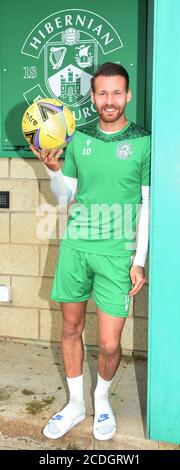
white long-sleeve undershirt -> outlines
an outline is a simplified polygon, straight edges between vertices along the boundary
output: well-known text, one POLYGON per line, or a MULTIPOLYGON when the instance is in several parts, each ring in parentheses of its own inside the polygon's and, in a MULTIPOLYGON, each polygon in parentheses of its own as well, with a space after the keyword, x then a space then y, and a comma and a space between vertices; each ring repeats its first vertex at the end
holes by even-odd
POLYGON ((57 171, 53 171, 47 168, 48 173, 50 177, 50 184, 51 190, 54 195, 56 200, 61 204, 64 205, 65 202, 66 206, 68 204, 72 201, 74 200, 76 192, 77 186, 77 178, 68 177, 64 175, 63 174, 61 170, 61 169, 57 171))
POLYGON ((146 265, 145 264, 148 250, 149 234, 149 227, 150 205, 150 187, 148 186, 141 186, 141 191, 142 199, 139 218, 138 226, 137 231, 137 235, 136 252, 133 261, 133 265, 142 266, 146 265))
MULTIPOLYGON (((149 231, 149 222, 150 190, 149 186, 141 186, 142 201, 141 206, 138 225, 137 234, 136 252, 133 261, 133 265, 144 266, 145 264, 148 249, 149 231)), ((57 171, 53 171, 47 168, 48 173, 50 177, 50 184, 51 190, 54 195, 56 199, 61 205, 68 204, 74 200, 77 188, 77 178, 68 177, 63 175, 61 169, 57 171)))

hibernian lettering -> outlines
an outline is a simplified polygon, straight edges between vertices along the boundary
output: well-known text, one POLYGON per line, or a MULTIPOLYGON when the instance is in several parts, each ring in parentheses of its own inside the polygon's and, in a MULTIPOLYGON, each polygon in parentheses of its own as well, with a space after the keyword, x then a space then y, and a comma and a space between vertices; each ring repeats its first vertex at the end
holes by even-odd
MULTIPOLYGON (((94 15, 94 18, 87 15, 79 14, 74 15, 70 14, 65 14, 64 16, 60 16, 52 18, 50 17, 49 21, 44 22, 41 23, 41 27, 37 30, 33 31, 29 38, 30 39, 29 44, 32 50, 41 50, 41 48, 51 35, 53 34, 53 37, 61 30, 71 27, 77 28, 79 27, 83 28, 84 33, 86 31, 91 32, 93 37, 97 37, 102 42, 102 46, 106 47, 109 44, 117 39, 116 35, 110 25, 105 20, 100 23, 98 15, 94 15)), ((26 53, 25 50, 22 52, 26 53)))

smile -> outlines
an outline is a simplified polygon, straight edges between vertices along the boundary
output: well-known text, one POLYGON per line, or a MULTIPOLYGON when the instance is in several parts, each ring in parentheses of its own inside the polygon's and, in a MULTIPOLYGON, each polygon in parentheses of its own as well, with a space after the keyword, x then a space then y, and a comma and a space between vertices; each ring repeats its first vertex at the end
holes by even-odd
POLYGON ((117 110, 114 108, 109 108, 104 110, 106 112, 113 112, 117 110))

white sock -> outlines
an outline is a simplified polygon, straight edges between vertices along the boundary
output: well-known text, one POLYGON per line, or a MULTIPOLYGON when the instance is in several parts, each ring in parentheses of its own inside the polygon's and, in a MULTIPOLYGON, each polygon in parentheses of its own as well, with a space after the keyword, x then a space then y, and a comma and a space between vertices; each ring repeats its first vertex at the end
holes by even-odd
MULTIPOLYGON (((63 416, 63 426, 59 425, 59 428, 62 428, 62 434, 66 433, 66 426, 68 431, 73 425, 75 421, 79 418, 85 416, 85 407, 83 387, 83 375, 77 377, 71 378, 66 378, 70 394, 70 398, 68 404, 58 413, 53 416, 61 415, 61 419, 63 416)), ((56 418, 51 418, 51 419, 48 425, 48 433, 50 432, 53 436, 60 432, 57 427, 57 423, 56 418)))
POLYGON ((70 378, 66 378, 70 394, 70 401, 84 402, 84 398, 83 383, 83 375, 81 375, 76 377, 70 378))
POLYGON ((94 403, 95 407, 95 413, 93 429, 94 435, 96 439, 103 440, 109 439, 115 435, 116 429, 116 425, 114 416, 113 411, 109 402, 108 397, 108 392, 111 385, 113 379, 106 381, 98 374, 97 384, 94 395, 95 401, 94 403))
POLYGON ((98 372, 97 377, 97 384, 94 395, 95 399, 95 405, 97 400, 98 401, 104 399, 108 399, 108 392, 110 387, 113 380, 114 379, 112 379, 108 381, 103 379, 98 372))

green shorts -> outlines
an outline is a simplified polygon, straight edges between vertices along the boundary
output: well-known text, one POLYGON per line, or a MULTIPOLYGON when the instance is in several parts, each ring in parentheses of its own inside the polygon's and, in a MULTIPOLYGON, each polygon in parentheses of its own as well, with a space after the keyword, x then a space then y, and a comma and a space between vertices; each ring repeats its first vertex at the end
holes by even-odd
POLYGON ((129 312, 130 304, 130 298, 128 294, 131 288, 131 283, 129 273, 132 262, 131 256, 108 256, 76 250, 66 245, 62 244, 56 269, 53 286, 51 293, 51 298, 58 302, 67 302, 71 303, 84 301, 90 298, 92 293, 96 305, 104 312, 114 317, 127 317, 129 312))

